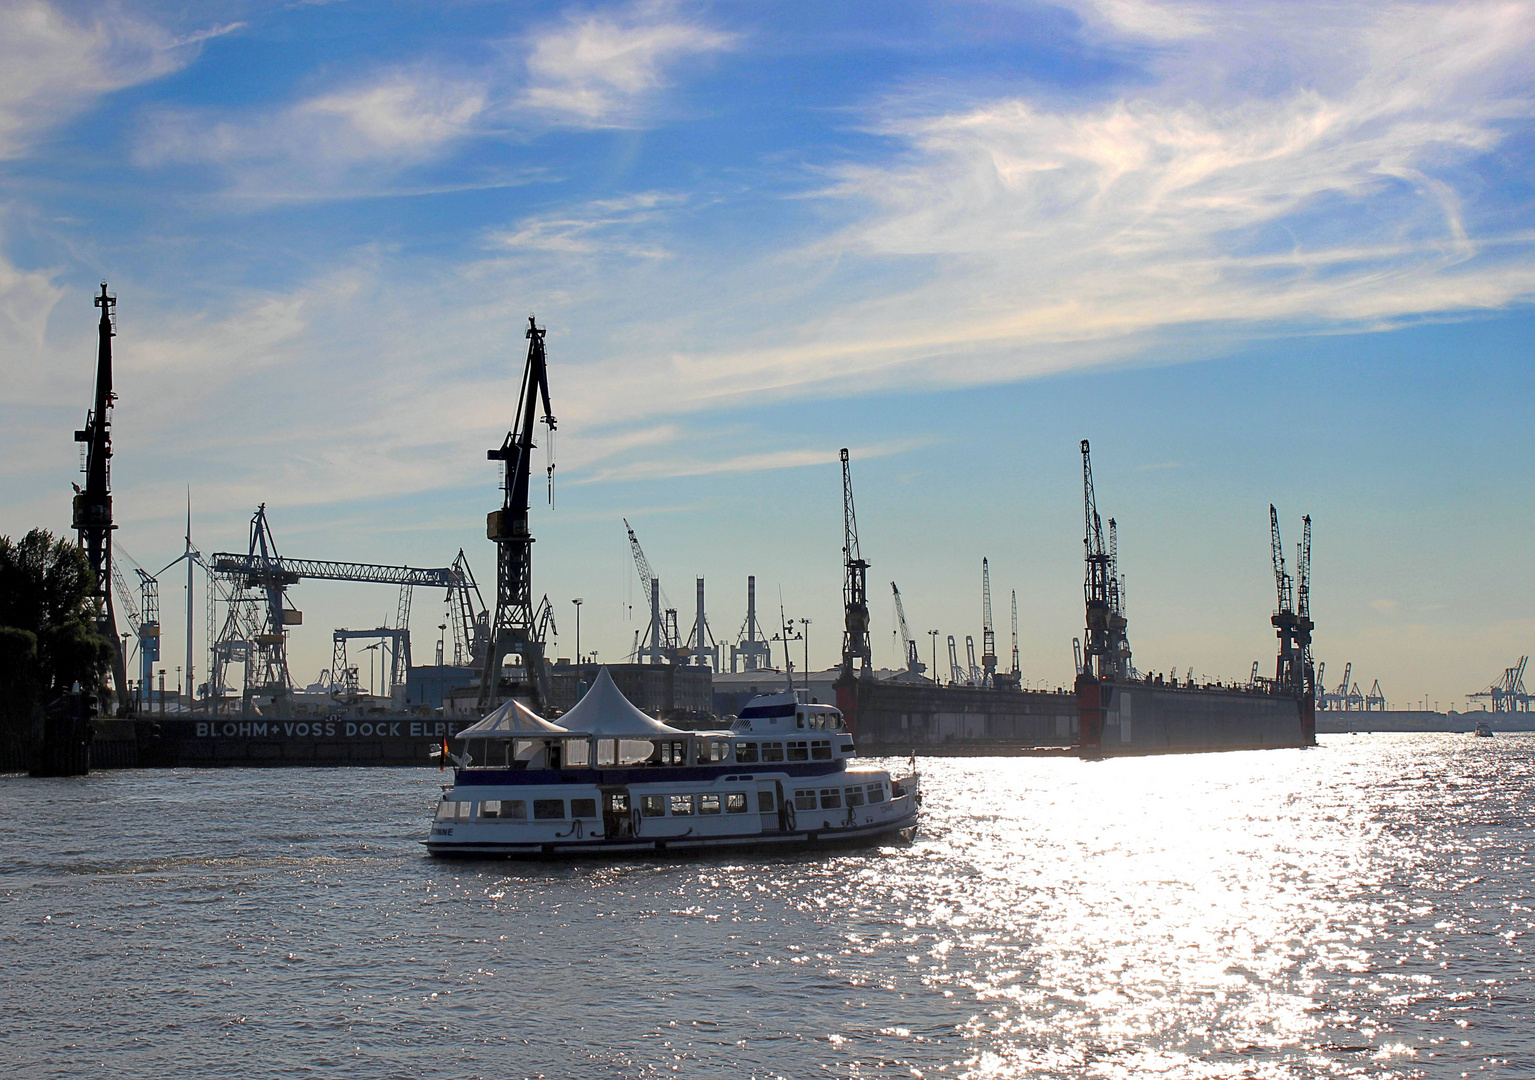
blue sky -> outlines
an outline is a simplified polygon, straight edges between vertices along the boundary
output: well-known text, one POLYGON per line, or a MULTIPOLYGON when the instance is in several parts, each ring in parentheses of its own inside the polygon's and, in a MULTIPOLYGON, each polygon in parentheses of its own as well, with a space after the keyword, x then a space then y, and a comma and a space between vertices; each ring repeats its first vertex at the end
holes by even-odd
MULTIPOLYGON (((529 311, 547 326, 560 479, 554 509, 535 509, 536 583, 564 613, 583 595, 582 643, 613 659, 628 651, 632 578, 620 516, 630 517, 675 604, 690 611, 694 574, 708 577, 715 634, 734 639, 748 572, 792 617, 811 617, 811 663, 832 663, 839 635, 840 445, 851 446, 881 659, 892 660, 888 582, 896 579, 919 629, 980 637, 979 559, 990 556, 1005 655, 1007 593, 1019 590, 1025 678, 1062 683, 1080 616, 1080 437, 1093 440, 1101 510, 1119 518, 1137 664, 1237 677, 1272 654, 1266 509, 1275 501, 1292 542, 1303 512, 1315 517, 1318 656, 1382 685, 1392 702, 1457 702, 1535 646, 1530 348, 1535 287, 1530 3, 1164 3, 1134 0, 945 4, 58 4, 4 0, 0 14, 0 531, 67 527, 74 430, 90 397, 94 285, 105 278, 120 298, 116 481, 122 545, 153 570, 176 555, 187 484, 203 550, 238 549, 255 503, 266 501, 283 550, 296 555, 440 565, 465 546, 486 581, 494 564, 479 523, 499 497, 485 454, 509 422, 529 311)), ((329 660, 329 626, 378 624, 394 601, 366 587, 303 585, 292 655, 303 680, 329 660)), ((417 641, 431 635, 436 599, 417 597, 417 641)), ((573 620, 561 618, 561 653, 573 651, 573 620)))

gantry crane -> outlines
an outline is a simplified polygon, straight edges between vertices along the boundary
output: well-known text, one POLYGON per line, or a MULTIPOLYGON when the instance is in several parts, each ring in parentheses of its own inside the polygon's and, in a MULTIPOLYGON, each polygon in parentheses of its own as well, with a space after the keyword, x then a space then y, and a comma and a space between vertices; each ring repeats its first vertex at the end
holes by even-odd
POLYGON ((1483 690, 1465 696, 1469 699, 1490 698, 1491 710, 1496 713, 1509 712, 1530 712, 1531 696, 1526 691, 1522 680, 1530 657, 1522 655, 1514 666, 1505 669, 1502 679, 1483 690))
POLYGON ((967 670, 966 686, 979 686, 982 678, 982 670, 976 661, 975 643, 972 635, 965 635, 967 670))
POLYGON ((954 635, 948 635, 947 640, 951 681, 951 685, 958 686, 966 685, 968 681, 966 673, 960 664, 957 652, 957 644, 954 635))

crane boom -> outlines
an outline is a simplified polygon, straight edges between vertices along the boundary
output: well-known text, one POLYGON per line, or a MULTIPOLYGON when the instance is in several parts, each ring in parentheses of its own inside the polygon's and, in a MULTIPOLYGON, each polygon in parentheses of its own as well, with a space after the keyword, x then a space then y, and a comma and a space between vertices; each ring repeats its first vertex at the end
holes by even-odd
POLYGON ((672 609, 666 604, 659 580, 648 561, 634 531, 627 521, 623 518, 636 568, 650 599, 650 625, 641 640, 641 648, 649 642, 648 657, 651 664, 659 664, 665 658, 669 660, 676 657, 676 645, 664 615, 672 609))
POLYGON ((1016 590, 1013 589, 1011 599, 1012 662, 1012 674, 1016 683, 1021 674, 1019 644, 1019 635, 1018 612, 1016 590))

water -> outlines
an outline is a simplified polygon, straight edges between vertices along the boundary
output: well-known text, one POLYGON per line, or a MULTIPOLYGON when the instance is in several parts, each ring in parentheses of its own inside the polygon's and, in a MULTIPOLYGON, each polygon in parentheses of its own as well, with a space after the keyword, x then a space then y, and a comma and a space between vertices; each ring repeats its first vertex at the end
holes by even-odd
POLYGON ((0 812, 8 826, 0 857, 0 1057, 18 1077, 528 1077, 1132 1077, 1207 1078, 1535 1076, 1535 990, 1529 953, 1535 916, 1529 813, 1535 802, 1535 736, 1324 736, 1321 749, 1088 763, 1047 759, 926 760, 926 825, 915 844, 833 855, 747 856, 569 866, 434 862, 418 846, 441 776, 434 770, 250 770, 102 773, 79 780, 0 780, 0 812))

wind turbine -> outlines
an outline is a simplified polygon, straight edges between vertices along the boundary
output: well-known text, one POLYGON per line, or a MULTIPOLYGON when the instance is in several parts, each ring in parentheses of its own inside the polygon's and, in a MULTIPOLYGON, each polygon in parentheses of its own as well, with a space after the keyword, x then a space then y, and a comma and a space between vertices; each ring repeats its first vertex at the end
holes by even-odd
POLYGON ((185 546, 183 554, 169 564, 156 576, 161 577, 170 569, 183 561, 187 563, 186 606, 186 659, 188 712, 195 701, 195 690, 193 636, 194 616, 193 603, 194 593, 193 584, 194 566, 202 566, 206 572, 207 567, 200 552, 193 544, 190 534, 191 513, 190 508, 190 490, 188 485, 186 519, 185 546))

